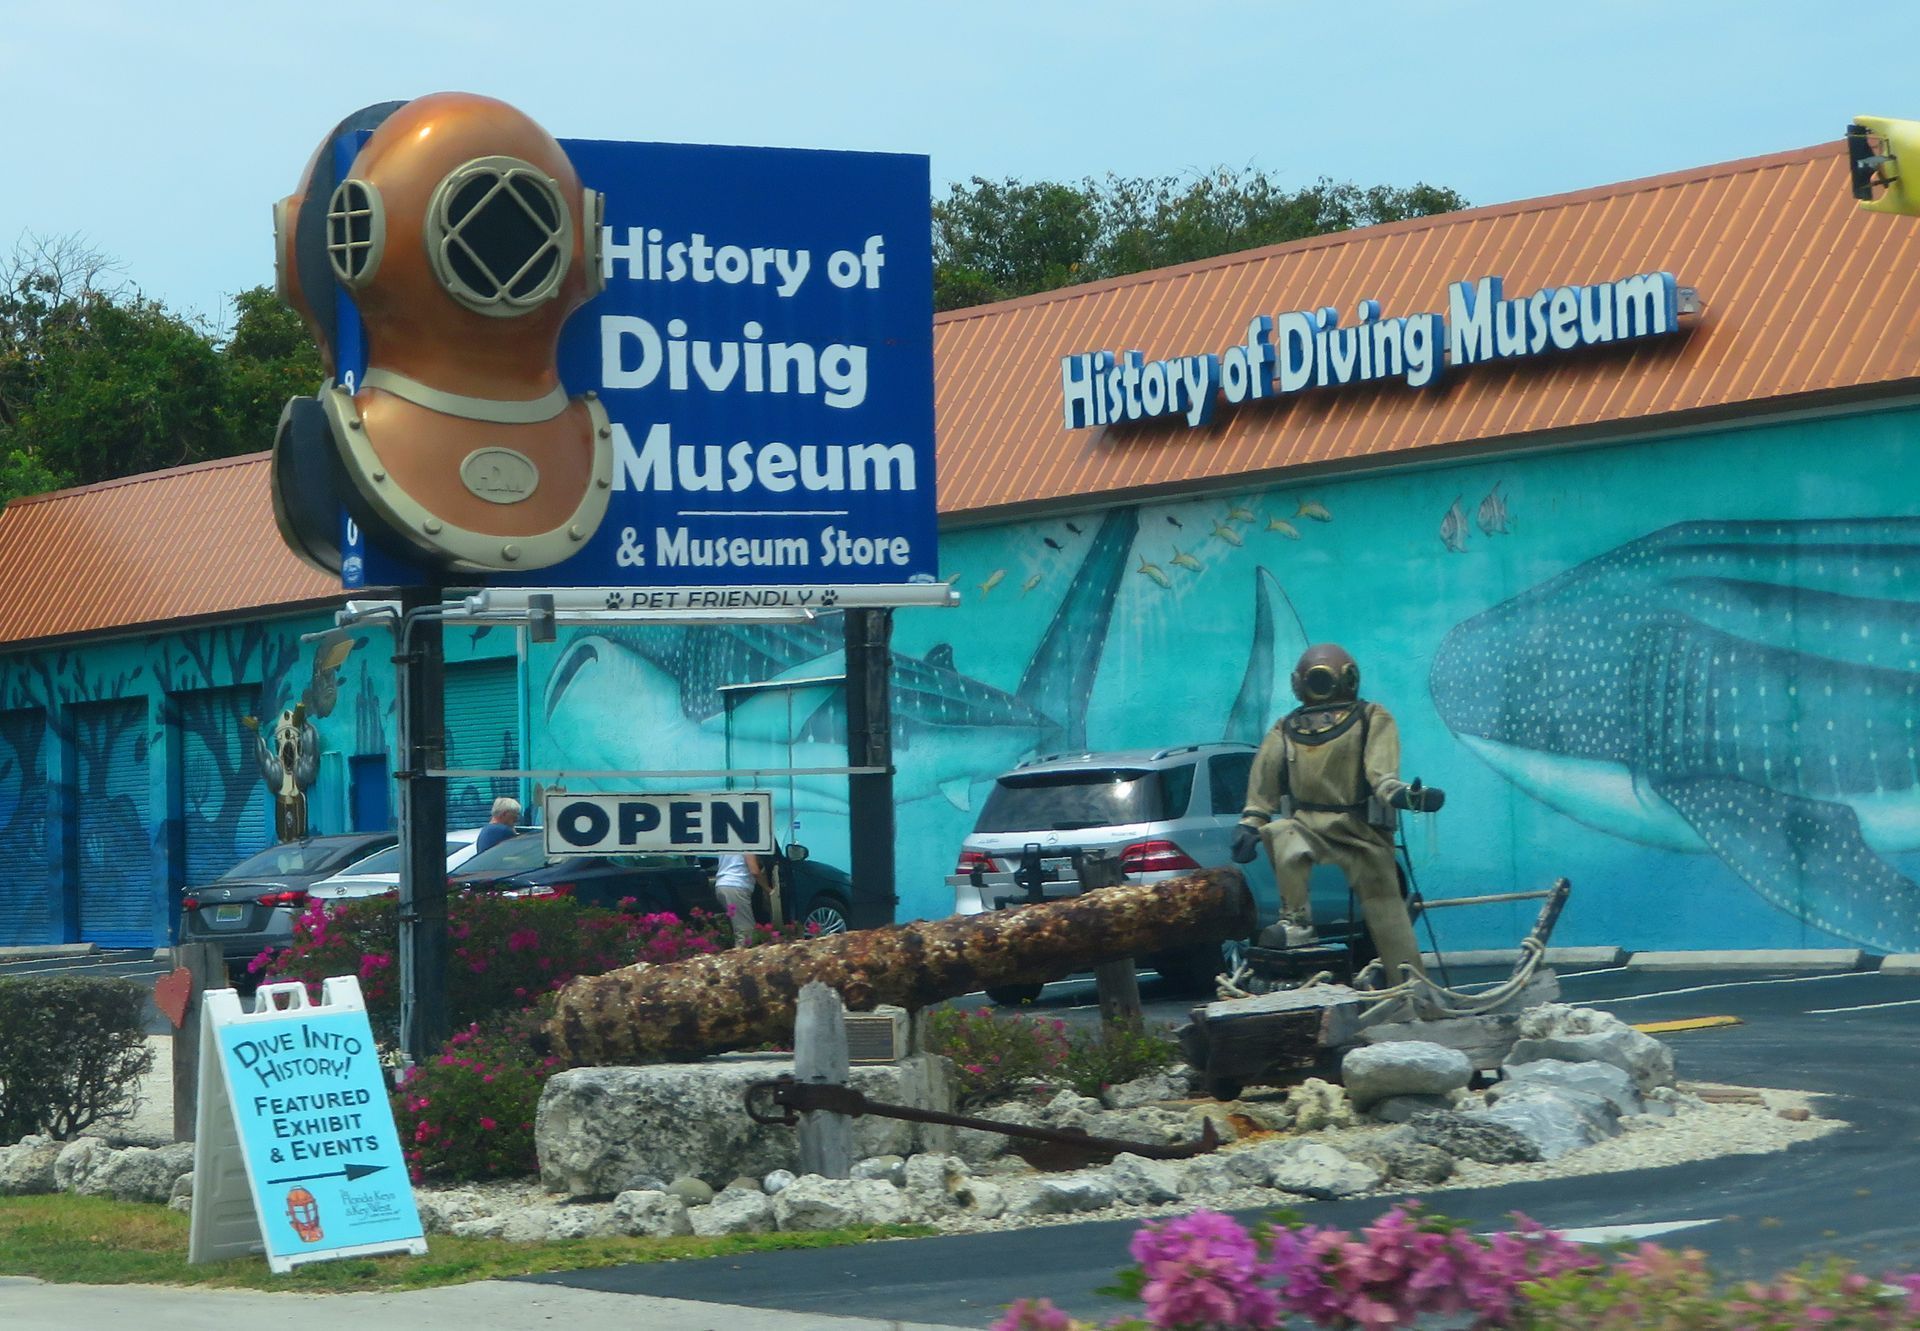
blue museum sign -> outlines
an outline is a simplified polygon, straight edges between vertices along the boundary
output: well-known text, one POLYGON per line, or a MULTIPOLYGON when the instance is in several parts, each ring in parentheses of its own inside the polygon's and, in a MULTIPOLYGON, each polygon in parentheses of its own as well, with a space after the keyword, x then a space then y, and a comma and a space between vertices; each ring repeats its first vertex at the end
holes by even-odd
MULTIPOLYGON (((597 588, 800 587, 932 583, 937 576, 928 159, 910 155, 576 140, 559 143, 602 216, 584 210, 585 254, 597 291, 573 312, 558 335, 557 365, 566 398, 591 406, 600 441, 595 480, 604 492, 605 516, 575 525, 573 546, 533 566, 443 570, 437 579, 450 585, 597 588)), ((340 570, 346 588, 425 582, 420 556, 343 510, 340 570)), ((505 503, 529 493, 539 471, 506 423, 499 448, 467 450, 461 478, 470 492, 505 503)), ((367 340, 353 291, 337 289, 337 383, 350 394, 379 386, 405 394, 404 378, 367 365, 367 340)), ((344 132, 334 141, 333 183, 349 179, 369 132, 344 132)))

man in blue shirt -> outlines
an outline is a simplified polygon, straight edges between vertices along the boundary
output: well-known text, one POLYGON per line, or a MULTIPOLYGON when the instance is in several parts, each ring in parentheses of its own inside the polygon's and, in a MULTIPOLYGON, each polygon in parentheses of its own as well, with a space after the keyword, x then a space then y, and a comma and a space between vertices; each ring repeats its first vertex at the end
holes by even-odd
POLYGON ((500 797, 493 802, 490 822, 479 833, 475 843, 475 853, 479 854, 512 837, 521 812, 521 806, 518 801, 508 797, 500 797))

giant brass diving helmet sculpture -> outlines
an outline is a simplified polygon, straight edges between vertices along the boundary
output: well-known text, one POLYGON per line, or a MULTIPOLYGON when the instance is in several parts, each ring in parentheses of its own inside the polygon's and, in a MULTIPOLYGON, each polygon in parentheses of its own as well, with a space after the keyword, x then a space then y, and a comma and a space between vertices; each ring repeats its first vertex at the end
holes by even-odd
POLYGON ((590 539, 605 513, 612 481, 611 429, 596 395, 569 396, 559 379, 555 351, 563 324, 602 284, 599 250, 603 197, 584 187, 561 145, 527 117, 502 102, 470 94, 442 93, 368 108, 343 122, 314 153, 298 190, 275 208, 277 290, 310 326, 329 378, 316 398, 295 398, 283 414, 274 449, 273 488, 276 519, 288 544, 310 564, 337 575, 341 570, 339 507, 395 551, 438 571, 529 570, 563 562, 590 539), (361 133, 367 135, 336 182, 336 166, 361 133), (366 371, 354 379, 363 340, 366 371))

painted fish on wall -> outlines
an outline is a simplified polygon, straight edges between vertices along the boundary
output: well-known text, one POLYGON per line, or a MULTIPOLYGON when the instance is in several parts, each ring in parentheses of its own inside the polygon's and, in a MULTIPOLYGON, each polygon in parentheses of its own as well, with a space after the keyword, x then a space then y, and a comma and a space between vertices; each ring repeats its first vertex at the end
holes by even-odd
POLYGON ((1920 948, 1920 887, 1883 858, 1920 847, 1920 518, 1890 519, 1681 523, 1616 548, 1455 626, 1435 653, 1429 684, 1438 715, 1467 746, 1522 790, 1585 825, 1648 846, 1716 855, 1771 904, 1822 930, 1878 950, 1920 948))
MULTIPOLYGON (((845 666, 840 626, 827 623, 607 630, 575 637, 548 676, 543 708, 550 741, 581 769, 666 770, 686 766, 694 753, 727 754, 727 766, 738 771, 843 766, 847 732, 840 676, 845 666), (791 687, 741 692, 729 706, 726 685, 781 682, 791 687)), ((1086 713, 1138 532, 1138 511, 1128 507, 1107 513, 1012 693, 959 671, 952 645, 939 643, 919 658, 893 652, 893 743, 900 756, 895 797, 903 803, 937 795, 966 810, 970 788, 1035 753, 1089 748, 1086 713)), ((1273 575, 1255 569, 1254 626, 1246 670, 1227 725, 1229 737, 1257 740, 1269 723, 1276 657, 1273 575)), ((814 812, 845 812, 845 782, 827 777, 796 786, 796 799, 814 812)))

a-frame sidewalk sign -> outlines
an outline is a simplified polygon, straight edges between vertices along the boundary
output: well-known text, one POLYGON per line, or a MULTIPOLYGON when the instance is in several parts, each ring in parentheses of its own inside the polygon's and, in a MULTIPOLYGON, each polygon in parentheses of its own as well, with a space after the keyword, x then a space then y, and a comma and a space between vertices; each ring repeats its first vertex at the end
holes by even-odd
POLYGON ((427 1250, 373 1035, 357 978, 328 977, 317 1005, 301 982, 261 985, 249 1012, 234 989, 208 992, 203 1009, 189 1258, 191 1264, 263 1252, 275 1274, 312 1261, 390 1253, 424 1255, 427 1250))

